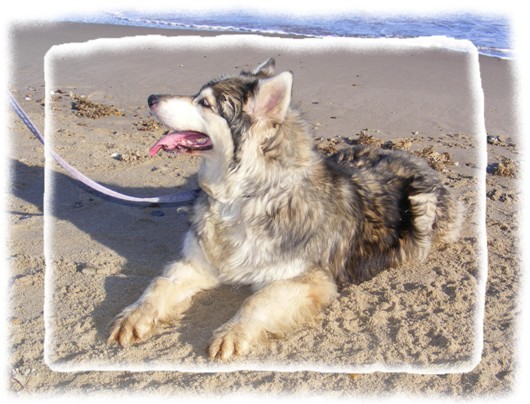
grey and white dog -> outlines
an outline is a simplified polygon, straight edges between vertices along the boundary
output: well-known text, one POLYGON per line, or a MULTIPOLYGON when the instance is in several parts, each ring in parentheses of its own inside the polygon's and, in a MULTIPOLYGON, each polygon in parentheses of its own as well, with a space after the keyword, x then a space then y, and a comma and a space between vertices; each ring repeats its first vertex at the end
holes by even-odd
POLYGON ((162 276, 155 278, 137 302, 126 308, 111 325, 109 341, 125 345, 144 338, 153 332, 158 322, 170 320, 179 314, 180 303, 197 293, 223 284, 252 286, 254 291, 231 320, 215 331, 208 348, 209 358, 225 360, 247 353, 256 345, 263 342, 267 334, 283 335, 313 316, 337 295, 337 286, 365 281, 381 270, 412 260, 425 260, 434 239, 449 242, 457 240, 462 214, 461 205, 426 162, 408 153, 363 147, 353 147, 326 160, 317 152, 306 124, 290 105, 293 76, 289 71, 274 76, 274 59, 269 59, 253 71, 210 81, 194 96, 151 95, 148 100, 151 113, 172 130, 152 147, 151 156, 161 149, 202 156, 203 160, 198 175, 201 192, 194 206, 189 230, 184 243, 181 260, 168 266, 162 276))

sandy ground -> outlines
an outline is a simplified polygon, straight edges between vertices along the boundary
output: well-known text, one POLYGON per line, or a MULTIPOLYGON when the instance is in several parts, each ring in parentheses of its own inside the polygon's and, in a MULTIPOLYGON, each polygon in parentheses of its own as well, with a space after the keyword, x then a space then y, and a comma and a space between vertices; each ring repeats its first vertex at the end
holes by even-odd
POLYGON ((174 206, 132 205, 99 196, 70 178, 52 162, 47 177, 46 200, 44 204, 44 150, 13 114, 9 115, 12 186, 8 201, 10 280, 10 391, 20 394, 107 392, 142 392, 201 395, 238 392, 283 395, 381 396, 390 393, 453 397, 507 394, 513 389, 515 360, 514 341, 519 284, 517 163, 519 156, 517 123, 513 101, 512 62, 480 57, 480 72, 486 99, 485 114, 489 143, 480 129, 472 83, 478 74, 469 55, 438 49, 312 51, 294 46, 259 49, 243 44, 210 48, 176 48, 154 41, 127 48, 98 45, 89 52, 59 53, 49 60, 48 87, 44 88, 43 56, 52 45, 98 38, 170 32, 94 25, 64 24, 46 26, 15 26, 12 30, 12 70, 10 89, 38 126, 43 127, 45 91, 53 91, 48 107, 49 136, 56 151, 85 174, 118 190, 142 197, 173 192, 175 186, 194 187, 199 160, 165 155, 147 158, 147 150, 164 131, 149 116, 145 105, 148 94, 164 92, 193 94, 212 77, 253 67, 270 56, 276 57, 278 70, 292 70, 295 78, 293 99, 313 129, 317 146, 323 153, 351 143, 369 142, 406 150, 426 156, 466 204, 466 219, 461 241, 453 245, 436 245, 427 262, 389 269, 365 284, 344 288, 336 301, 311 323, 284 339, 274 339, 244 359, 230 364, 211 364, 203 351, 212 331, 234 314, 249 290, 224 288, 197 296, 182 319, 164 327, 147 342, 124 349, 105 345, 107 325, 122 308, 136 300, 152 278, 161 272, 165 264, 179 258, 179 247, 186 230, 186 216, 174 206), (44 246, 49 258, 45 276, 44 246), (486 207, 486 227, 481 215, 486 207), (487 160, 480 158, 487 146, 487 160))

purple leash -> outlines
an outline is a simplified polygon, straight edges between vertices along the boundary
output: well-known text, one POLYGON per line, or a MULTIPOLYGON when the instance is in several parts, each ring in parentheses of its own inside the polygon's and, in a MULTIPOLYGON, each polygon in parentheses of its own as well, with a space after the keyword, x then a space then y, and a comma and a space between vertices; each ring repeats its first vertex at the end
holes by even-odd
MULTIPOLYGON (((103 194, 119 199, 132 202, 147 203, 177 203, 188 202, 196 199, 197 191, 185 191, 173 194, 161 196, 141 198, 142 197, 135 197, 123 194, 108 188, 92 180, 80 172, 69 164, 56 153, 50 149, 51 156, 73 177, 89 187, 103 194)), ((44 145, 45 143, 44 137, 35 126, 25 112, 11 94, 8 92, 10 104, 13 109, 36 138, 44 145)))

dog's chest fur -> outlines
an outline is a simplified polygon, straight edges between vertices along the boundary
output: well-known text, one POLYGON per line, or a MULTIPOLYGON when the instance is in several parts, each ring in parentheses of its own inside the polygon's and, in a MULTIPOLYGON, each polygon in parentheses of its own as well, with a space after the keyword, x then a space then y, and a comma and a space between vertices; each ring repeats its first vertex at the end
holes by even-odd
POLYGON ((270 221, 265 212, 261 209, 259 201, 253 198, 246 198, 226 204, 216 200, 204 194, 196 204, 193 225, 193 229, 204 254, 209 262, 217 269, 219 278, 223 283, 246 284, 259 284, 298 275, 306 269, 306 262, 302 258, 283 253, 282 240, 271 235, 264 224, 270 221))

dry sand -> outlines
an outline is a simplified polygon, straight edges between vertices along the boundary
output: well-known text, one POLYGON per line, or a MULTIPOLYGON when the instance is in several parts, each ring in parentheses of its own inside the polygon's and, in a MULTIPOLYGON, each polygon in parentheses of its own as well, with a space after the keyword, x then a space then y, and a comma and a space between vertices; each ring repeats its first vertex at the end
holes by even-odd
MULTIPOLYGON (((486 141, 477 128, 471 70, 472 58, 464 53, 430 49, 398 51, 313 51, 292 49, 258 50, 248 46, 167 51, 154 42, 149 46, 60 55, 53 60, 48 89, 56 92, 48 106, 54 149, 68 161, 95 180, 140 197, 171 192, 175 186, 193 187, 199 160, 163 155, 148 159, 147 150, 163 131, 150 119, 145 105, 148 94, 159 92, 192 93, 213 76, 253 67, 271 55, 276 58, 278 69, 294 71, 294 99, 314 131, 317 145, 323 153, 349 143, 368 142, 406 149, 429 158, 451 186, 456 188, 468 210, 461 243, 436 246, 427 262, 392 269, 363 284, 342 289, 339 299, 308 325, 284 339, 275 339, 243 360, 227 365, 211 365, 203 350, 213 330, 232 315, 249 291, 224 288, 198 296, 180 321, 164 327, 148 341, 125 350, 105 345, 107 325, 120 310, 138 297, 151 278, 160 273, 164 264, 179 257, 179 245, 186 230, 186 217, 173 206, 130 205, 99 196, 68 177, 62 169, 50 163, 46 242, 49 261, 45 296, 43 211, 44 171, 43 148, 12 113, 10 117, 12 188, 8 201, 9 247, 11 270, 10 391, 35 394, 73 392, 133 392, 215 394, 231 392, 285 394, 327 394, 335 396, 402 394, 463 396, 509 393, 514 386, 514 337, 519 279, 517 225, 518 193, 516 173, 519 148, 516 117, 514 112, 512 62, 480 57, 480 67, 486 99, 486 126, 489 136, 487 164, 480 157, 486 141), (486 284, 486 262, 481 262, 481 247, 485 245, 480 207, 487 202, 488 276, 486 284), (486 178, 486 196, 477 192, 486 178), (90 100, 93 105, 77 106, 80 99, 90 100), (267 369, 300 370, 296 372, 275 372, 267 369)), ((53 44, 144 34, 184 35, 188 33, 83 24, 60 24, 45 26, 15 26, 12 30, 12 73, 10 89, 38 126, 43 128, 45 87, 41 60, 53 44)))

